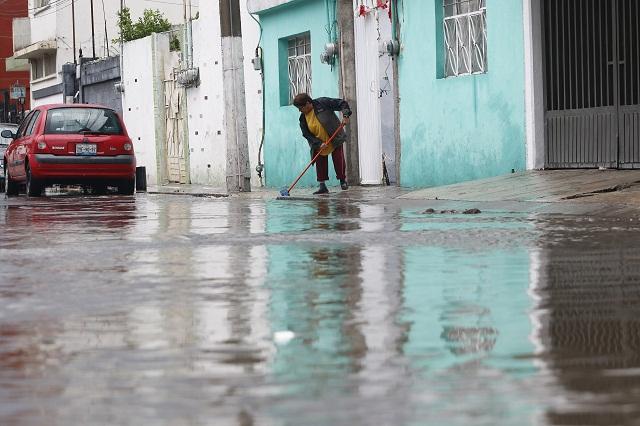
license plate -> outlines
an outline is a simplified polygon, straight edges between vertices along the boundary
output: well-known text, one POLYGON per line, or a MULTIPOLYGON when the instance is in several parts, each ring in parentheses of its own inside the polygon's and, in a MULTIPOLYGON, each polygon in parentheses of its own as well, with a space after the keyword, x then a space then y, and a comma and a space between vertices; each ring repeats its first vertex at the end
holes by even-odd
POLYGON ((79 143, 81 144, 76 144, 76 155, 96 155, 97 151, 97 146, 96 144, 84 143, 79 143))

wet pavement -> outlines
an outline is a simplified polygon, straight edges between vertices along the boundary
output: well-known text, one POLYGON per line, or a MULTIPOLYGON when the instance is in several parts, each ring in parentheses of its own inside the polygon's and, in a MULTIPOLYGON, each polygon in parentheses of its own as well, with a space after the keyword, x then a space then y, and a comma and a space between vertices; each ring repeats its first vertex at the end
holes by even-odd
POLYGON ((23 196, 0 202, 0 425, 533 425, 639 425, 640 411, 640 217, 635 209, 607 209, 597 206, 500 203, 442 202, 358 196, 356 190, 316 200, 275 200, 275 192, 210 199, 185 195, 138 194, 134 197, 62 195, 30 200, 23 196), (480 214, 460 213, 476 206, 480 214))

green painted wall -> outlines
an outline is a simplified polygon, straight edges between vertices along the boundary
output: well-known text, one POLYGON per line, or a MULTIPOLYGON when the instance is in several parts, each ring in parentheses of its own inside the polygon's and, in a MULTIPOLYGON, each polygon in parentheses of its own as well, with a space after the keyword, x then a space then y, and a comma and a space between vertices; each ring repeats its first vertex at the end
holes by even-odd
POLYGON ((402 1, 398 9, 403 49, 399 58, 401 165, 400 179, 403 186, 415 187, 439 185, 510 173, 512 169, 521 170, 525 168, 525 115, 524 40, 522 6, 521 0, 487 0, 488 74, 441 79, 443 58, 441 14, 442 0, 402 1))
MULTIPOLYGON (((312 97, 338 97, 339 73, 339 65, 333 67, 320 63, 320 56, 328 39, 327 29, 328 20, 332 20, 335 7, 335 0, 329 1, 331 18, 327 17, 326 0, 304 0, 276 8, 260 15, 260 20, 263 28, 262 41, 265 75, 265 131, 264 154, 266 185, 270 187, 280 187, 290 184, 311 160, 308 144, 301 134, 298 122, 299 113, 294 106, 281 106, 281 99, 288 89, 286 75, 280 71, 286 71, 287 62, 286 39, 292 36, 309 32, 311 39, 312 77, 312 97)), ((315 169, 313 166, 296 186, 316 186, 315 169)), ((330 185, 337 184, 330 159, 330 185)))

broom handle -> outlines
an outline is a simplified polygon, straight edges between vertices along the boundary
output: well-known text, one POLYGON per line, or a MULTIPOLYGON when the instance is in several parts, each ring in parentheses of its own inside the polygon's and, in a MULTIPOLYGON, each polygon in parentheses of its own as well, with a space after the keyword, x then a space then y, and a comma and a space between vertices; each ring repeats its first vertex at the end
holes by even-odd
POLYGON ((316 160, 320 154, 323 148, 329 144, 344 127, 346 123, 343 120, 340 125, 327 141, 321 145, 316 154, 311 161, 302 172, 291 185, 288 190, 290 192, 306 172, 316 160))

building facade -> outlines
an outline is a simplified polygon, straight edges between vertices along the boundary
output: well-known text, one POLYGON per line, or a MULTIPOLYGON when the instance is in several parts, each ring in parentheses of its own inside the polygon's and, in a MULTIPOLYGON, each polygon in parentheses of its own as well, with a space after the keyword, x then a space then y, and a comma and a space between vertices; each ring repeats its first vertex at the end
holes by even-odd
MULTIPOLYGON (((335 39, 331 33, 335 27, 335 1, 315 0, 295 1, 249 1, 249 11, 258 14, 262 29, 262 40, 261 45, 263 53, 265 88, 265 132, 264 155, 266 185, 272 187, 280 187, 291 183, 310 160, 308 143, 301 135, 298 119, 300 113, 292 104, 293 95, 302 92, 307 92, 313 97, 339 97, 340 68, 338 60, 333 65, 321 63, 320 57, 325 45, 335 39)), ((301 181, 299 185, 310 186, 315 185, 315 177, 309 172, 301 181)), ((331 173, 335 184, 335 174, 331 173)))
MULTIPOLYGON (((297 171, 291 164, 304 165, 309 150, 297 127, 297 110, 290 105, 291 93, 305 91, 296 87, 298 51, 289 49, 291 43, 307 46, 307 87, 313 96, 341 96, 344 92, 344 64, 353 56, 356 72, 357 141, 359 156, 360 184, 398 183, 404 186, 430 186, 520 171, 526 169, 526 135, 523 3, 504 0, 449 1, 435 0, 412 2, 400 0, 353 0, 352 5, 353 21, 350 26, 336 20, 336 2, 319 0, 313 1, 253 0, 248 8, 259 14, 262 26, 265 69, 274 71, 266 74, 267 131, 265 137, 265 160, 269 185, 277 187, 294 178, 297 171), (338 43, 338 53, 334 67, 322 63, 320 57, 329 41, 338 43), (343 51, 345 31, 352 31, 355 41, 353 51, 343 51), (334 36, 330 30, 337 27, 344 32, 334 36), (492 16, 490 6, 496 11, 492 16)), ((311 186, 314 180, 311 174, 302 182, 311 186)))
POLYGON ((0 62, 0 122, 17 122, 22 118, 24 111, 30 109, 29 82, 29 67, 28 62, 12 59, 14 46, 20 43, 25 36, 24 18, 14 26, 13 22, 15 18, 28 17, 27 0, 8 0, 2 4, 3 11, 0 15, 0 58, 4 58, 0 62), (24 97, 17 95, 24 94, 24 97))
MULTIPOLYGON (((102 3, 91 0, 76 0, 72 2, 65 2, 53 0, 28 0, 28 37, 22 39, 20 44, 15 45, 13 59, 29 60, 30 68, 31 101, 34 106, 51 103, 65 103, 64 76, 62 70, 64 64, 80 64, 83 58, 95 59, 119 55, 120 45, 112 42, 119 37, 117 14, 121 6, 121 2, 111 1, 102 3)), ((127 1, 126 5, 131 11, 131 15, 134 21, 143 14, 145 8, 160 8, 165 17, 172 23, 182 23, 184 18, 184 9, 182 3, 167 2, 153 6, 142 0, 127 1)), ((80 93, 66 92, 72 97, 71 101, 79 101, 80 93)), ((197 1, 193 0, 193 7, 197 9, 197 1)))
POLYGON ((256 55, 259 37, 259 27, 246 11, 244 2, 238 3, 243 38, 234 49, 237 58, 241 59, 244 79, 243 99, 246 109, 245 117, 237 122, 245 128, 234 134, 230 133, 230 108, 224 90, 224 53, 220 17, 220 6, 217 1, 202 3, 199 8, 197 18, 191 21, 190 42, 182 45, 182 52, 170 51, 168 34, 156 34, 124 44, 122 65, 123 73, 123 90, 122 94, 123 114, 130 135, 135 143, 138 163, 146 168, 147 182, 151 185, 173 183, 196 184, 228 189, 227 180, 234 172, 228 163, 230 146, 239 141, 241 132, 247 146, 249 163, 244 170, 253 187, 261 186, 261 174, 255 169, 261 162, 262 122, 262 85, 260 71, 254 69, 252 60, 256 55), (186 83, 182 78, 191 71, 197 72, 197 78, 186 83))
POLYGON ((431 0, 422 2, 400 1, 398 5, 398 20, 402 47, 398 60, 400 108, 401 172, 400 180, 404 186, 434 186, 525 170, 525 71, 524 66, 522 2, 510 0, 473 0, 469 1, 447 0, 431 0))

